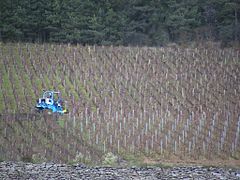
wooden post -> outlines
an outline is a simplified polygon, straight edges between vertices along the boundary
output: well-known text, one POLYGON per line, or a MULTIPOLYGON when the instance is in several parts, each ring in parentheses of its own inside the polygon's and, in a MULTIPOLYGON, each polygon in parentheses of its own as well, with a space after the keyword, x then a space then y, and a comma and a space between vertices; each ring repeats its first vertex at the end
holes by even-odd
POLYGON ((161 138, 160 143, 160 152, 162 156, 163 153, 163 142, 161 138))

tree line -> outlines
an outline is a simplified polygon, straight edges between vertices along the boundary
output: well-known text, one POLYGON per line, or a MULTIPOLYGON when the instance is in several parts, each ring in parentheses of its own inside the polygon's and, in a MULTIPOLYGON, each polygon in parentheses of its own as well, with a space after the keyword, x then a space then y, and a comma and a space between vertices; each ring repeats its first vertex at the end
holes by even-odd
POLYGON ((106 45, 137 45, 160 46, 170 43, 186 43, 194 41, 220 41, 226 45, 233 43, 240 43, 240 0, 48 0, 0 0, 0 41, 7 41, 47 42, 66 43, 72 43, 106 45))

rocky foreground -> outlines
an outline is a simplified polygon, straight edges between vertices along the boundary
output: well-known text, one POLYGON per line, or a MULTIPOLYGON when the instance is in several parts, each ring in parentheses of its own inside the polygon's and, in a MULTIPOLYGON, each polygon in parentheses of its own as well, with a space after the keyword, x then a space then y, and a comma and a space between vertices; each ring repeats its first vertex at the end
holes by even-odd
POLYGON ((102 179, 106 180, 131 179, 147 179, 151 180, 158 179, 240 179, 240 169, 230 169, 210 167, 202 167, 198 166, 194 167, 177 167, 165 168, 155 167, 141 168, 137 167, 127 168, 97 167, 88 167, 81 164, 71 165, 48 163, 37 164, 18 162, 0 162, 0 179, 102 179))

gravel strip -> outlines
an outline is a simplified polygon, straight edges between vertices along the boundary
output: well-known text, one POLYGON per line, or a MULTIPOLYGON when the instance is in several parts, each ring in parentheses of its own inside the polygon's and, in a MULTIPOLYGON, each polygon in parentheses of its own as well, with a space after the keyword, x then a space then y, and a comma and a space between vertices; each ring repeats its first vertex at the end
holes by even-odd
POLYGON ((127 168, 97 167, 88 167, 81 164, 71 165, 50 163, 34 164, 30 163, 18 162, 0 162, 0 179, 59 179, 57 180, 64 179, 85 179, 119 180, 127 180, 142 179, 146 180, 165 179, 205 179, 240 179, 240 169, 230 169, 210 167, 203 167, 199 166, 193 167, 181 167, 163 168, 157 167, 141 168, 137 167, 127 168))

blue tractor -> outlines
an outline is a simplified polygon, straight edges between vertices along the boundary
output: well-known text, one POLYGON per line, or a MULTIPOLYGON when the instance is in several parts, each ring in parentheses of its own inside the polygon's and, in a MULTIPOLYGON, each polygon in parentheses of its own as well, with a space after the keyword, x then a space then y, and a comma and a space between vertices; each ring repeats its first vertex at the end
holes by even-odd
POLYGON ((50 110, 54 113, 64 114, 68 113, 68 111, 67 109, 63 107, 63 102, 61 98, 59 96, 60 93, 59 92, 51 91, 44 91, 42 98, 40 98, 37 100, 36 109, 41 112, 41 111, 46 110, 50 110))

